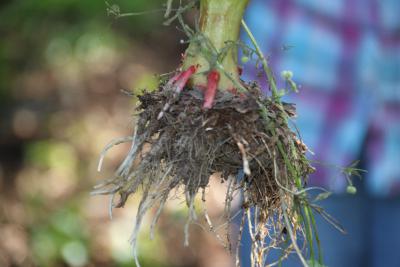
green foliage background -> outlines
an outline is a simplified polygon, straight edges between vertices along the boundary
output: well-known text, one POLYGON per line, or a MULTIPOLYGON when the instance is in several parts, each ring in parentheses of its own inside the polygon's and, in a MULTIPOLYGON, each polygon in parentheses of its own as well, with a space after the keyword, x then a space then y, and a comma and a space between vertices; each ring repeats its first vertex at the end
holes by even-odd
MULTIPOLYGON (((96 173, 97 159, 102 147, 114 138, 130 134, 132 129, 134 100, 122 94, 120 90, 153 89, 157 87, 156 73, 169 72, 177 66, 184 47, 179 44, 180 32, 173 27, 162 27, 163 12, 157 12, 146 15, 125 17, 117 20, 107 15, 107 6, 118 5, 122 13, 160 9, 165 2, 161 0, 121 0, 108 3, 96 0, 79 1, 75 0, 16 0, 1 2, 0 7, 0 235, 0 266, 134 266, 128 240, 137 203, 132 199, 125 209, 116 211, 113 221, 108 218, 107 198, 88 196, 92 186, 112 173, 128 148, 128 144, 115 148, 108 157, 102 173, 96 173)), ((182 247, 182 225, 186 219, 177 204, 172 203, 168 209, 174 216, 162 219, 155 241, 149 241, 148 233, 144 233, 140 252, 143 266, 211 266, 207 261, 211 249, 214 254, 220 250, 219 246, 211 245, 198 247, 196 239, 213 245, 214 240, 200 231, 193 233, 194 244, 189 250, 182 247)))

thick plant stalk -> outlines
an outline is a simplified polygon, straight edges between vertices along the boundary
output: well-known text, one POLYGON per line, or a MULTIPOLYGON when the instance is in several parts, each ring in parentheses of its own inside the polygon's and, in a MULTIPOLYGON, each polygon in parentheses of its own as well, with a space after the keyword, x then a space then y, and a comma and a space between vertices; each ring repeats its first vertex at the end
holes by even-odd
MULTIPOLYGON (((240 84, 237 58, 238 54, 237 47, 234 43, 238 40, 243 14, 249 0, 200 0, 200 31, 206 38, 208 45, 208 50, 211 46, 214 51, 206 51, 204 42, 200 42, 192 41, 186 51, 183 63, 183 69, 187 69, 191 66, 198 66, 197 75, 192 76, 190 80, 192 86, 196 86, 202 88, 208 88, 210 79, 207 73, 225 70, 219 77, 217 86, 219 90, 227 90, 235 88, 235 84, 240 84), (215 66, 217 59, 214 52, 220 56, 218 59, 220 66, 215 66)), ((213 95, 211 91, 208 95, 213 95)))
MULTIPOLYGON (((183 187, 190 214, 184 229, 186 246, 189 242, 189 225, 196 219, 195 198, 200 189, 204 193, 210 182, 210 177, 216 173, 221 174, 221 182, 229 181, 225 202, 226 224, 230 223, 235 216, 231 216, 233 196, 242 191, 244 196, 240 205, 243 214, 236 251, 238 255, 244 223, 247 217, 252 245, 251 259, 253 267, 265 266, 270 252, 277 248, 282 248, 282 257, 267 266, 275 266, 288 256, 293 249, 297 252, 303 265, 309 266, 297 242, 301 240, 309 244, 311 258, 310 262, 314 266, 313 234, 317 232, 310 204, 303 186, 309 174, 314 171, 305 156, 307 148, 289 126, 288 119, 296 115, 294 105, 281 102, 271 70, 254 37, 242 19, 248 0, 191 0, 168 20, 168 24, 178 17, 190 41, 181 66, 157 91, 145 93, 139 97, 141 110, 133 137, 116 139, 107 146, 102 154, 99 169, 104 155, 112 146, 122 142, 133 141, 131 149, 113 178, 100 185, 95 194, 111 194, 110 211, 115 207, 123 207, 129 195, 136 193, 142 187, 143 193, 135 221, 132 243, 136 265, 140 267, 136 251, 138 236, 144 215, 155 206, 159 205, 150 227, 153 232, 161 211, 171 192, 183 187), (248 48, 259 57, 265 70, 272 92, 272 98, 266 98, 256 84, 250 86, 241 82, 238 64, 238 41, 241 23, 254 45, 254 49, 248 48), (196 33, 184 24, 181 14, 195 6, 200 1, 200 19, 196 33), (114 203, 115 194, 121 195, 118 203, 114 203), (233 178, 239 173, 244 173, 240 179, 233 178), (268 235, 271 239, 268 244, 264 241, 268 235)), ((204 209, 204 215, 211 231, 223 242, 214 228, 204 209)), ((227 233, 225 247, 231 252, 230 237, 227 233)), ((170 13, 173 0, 168 2, 166 16, 170 13)), ((236 265, 241 264, 237 255, 236 265)))

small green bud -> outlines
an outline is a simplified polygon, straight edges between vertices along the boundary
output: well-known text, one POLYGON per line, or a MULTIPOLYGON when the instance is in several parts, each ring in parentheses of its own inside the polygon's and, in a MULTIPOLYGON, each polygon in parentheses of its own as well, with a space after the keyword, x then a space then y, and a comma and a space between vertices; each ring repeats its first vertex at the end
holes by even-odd
POLYGON ((291 80, 288 80, 289 83, 291 88, 294 92, 298 93, 298 89, 296 83, 291 80))
POLYGON ((249 57, 247 56, 242 56, 241 59, 242 64, 243 63, 247 63, 249 61, 249 57))
POLYGON ((357 191, 356 187, 355 187, 351 185, 348 185, 346 189, 347 193, 352 194, 356 194, 357 192, 357 191))
POLYGON ((286 80, 291 80, 293 76, 293 72, 288 70, 285 70, 281 72, 281 77, 286 80))

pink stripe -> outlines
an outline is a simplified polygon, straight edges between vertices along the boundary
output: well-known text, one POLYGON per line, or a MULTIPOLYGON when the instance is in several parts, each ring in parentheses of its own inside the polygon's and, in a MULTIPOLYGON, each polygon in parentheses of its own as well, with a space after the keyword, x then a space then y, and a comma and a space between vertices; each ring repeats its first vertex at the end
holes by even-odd
POLYGON ((204 99, 203 108, 208 109, 212 107, 216 93, 217 89, 217 86, 220 78, 220 74, 216 71, 214 70, 209 73, 207 78, 208 78, 207 88, 205 92, 204 99))
POLYGON ((185 71, 181 73, 177 80, 175 86, 176 84, 175 91, 176 93, 180 93, 183 89, 184 87, 187 83, 190 77, 196 72, 197 68, 193 65, 192 65, 185 71))

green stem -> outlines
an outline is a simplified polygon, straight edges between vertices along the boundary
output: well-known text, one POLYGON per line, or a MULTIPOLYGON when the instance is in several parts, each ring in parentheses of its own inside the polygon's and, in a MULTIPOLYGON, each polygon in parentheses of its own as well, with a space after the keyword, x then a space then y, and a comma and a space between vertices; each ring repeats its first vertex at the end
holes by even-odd
POLYGON ((196 86, 205 86, 207 82, 207 72, 213 69, 221 69, 221 65, 225 75, 221 75, 218 88, 221 90, 225 90, 237 87, 236 85, 240 83, 238 68, 238 52, 236 43, 239 37, 241 22, 245 9, 249 0, 200 0, 200 8, 199 35, 193 37, 186 52, 183 67, 185 69, 192 65, 197 65, 199 74, 194 76, 191 81, 196 86))
POLYGON ((271 70, 266 59, 255 38, 251 31, 243 19, 241 22, 243 26, 243 27, 250 39, 260 60, 261 60, 263 67, 264 70, 267 76, 271 89, 274 101, 275 100, 279 100, 277 87, 271 70))

